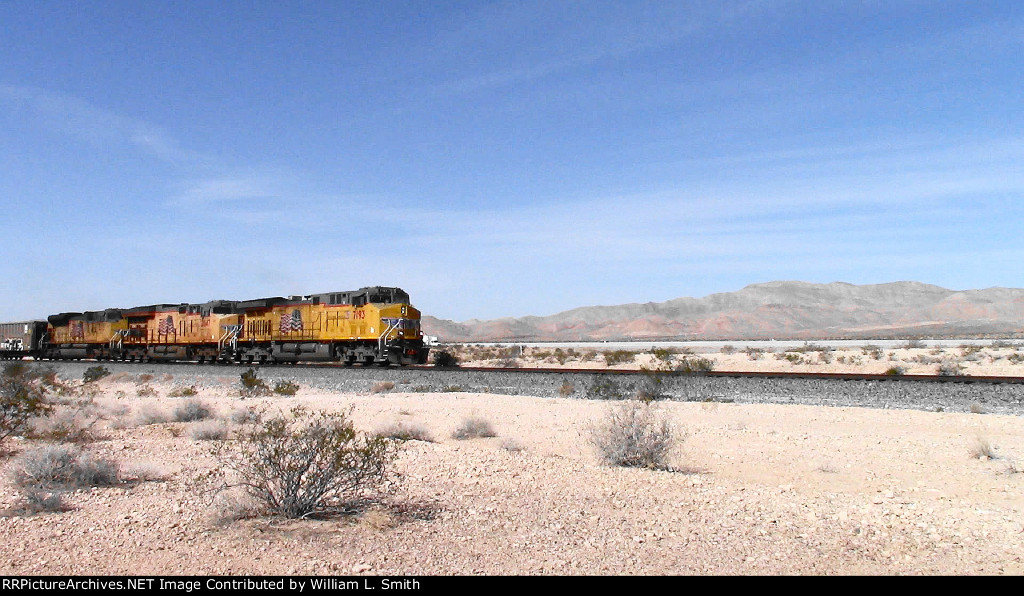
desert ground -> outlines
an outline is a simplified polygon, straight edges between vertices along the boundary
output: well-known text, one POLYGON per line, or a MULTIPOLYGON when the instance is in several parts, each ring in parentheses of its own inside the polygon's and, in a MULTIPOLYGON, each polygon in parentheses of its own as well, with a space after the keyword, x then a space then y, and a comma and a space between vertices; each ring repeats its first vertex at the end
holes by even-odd
MULTIPOLYGON (((0 483, 1 574, 249 575, 278 574, 326 575, 897 574, 1021 574, 1024 570, 1024 410, 1002 414, 964 409, 940 411, 709 401, 655 401, 649 407, 672 423, 678 441, 669 469, 622 468, 604 464, 591 441, 592 432, 620 402, 558 397, 443 390, 427 392, 408 383, 376 384, 354 391, 313 377, 329 373, 276 367, 263 369, 266 380, 294 379, 300 387, 295 396, 240 397, 238 367, 109 366, 113 374, 82 387, 82 373, 89 363, 58 365, 58 372, 92 405, 75 410, 92 435, 79 448, 118 463, 120 472, 116 485, 76 489, 64 495, 65 511, 30 511, 13 477, 20 457, 43 443, 43 439, 9 438, 0 483), (244 495, 212 492, 204 474, 223 465, 213 450, 230 447, 247 410, 291 408, 296 405, 349 413, 359 429, 371 434, 401 422, 424 440, 403 441, 390 480, 372 500, 341 514, 297 520, 247 515, 244 495), (210 421, 176 421, 175 411, 188 400, 199 400, 213 411, 210 421), (493 427, 494 437, 457 439, 452 435, 467 419, 483 419, 493 427), (208 439, 210 424, 225 430, 224 439, 208 439)), ((840 354, 818 364, 735 353, 711 355, 720 370, 731 358, 745 365, 831 367, 840 354)), ((972 373, 984 366, 1024 367, 1006 358, 1013 350, 1000 347, 962 363, 972 373)), ((860 352, 843 356, 845 363, 865 370, 879 360, 860 352)), ((914 353, 905 361, 882 356, 883 364, 913 366, 914 353)), ((527 354, 519 366, 537 365, 527 354)))

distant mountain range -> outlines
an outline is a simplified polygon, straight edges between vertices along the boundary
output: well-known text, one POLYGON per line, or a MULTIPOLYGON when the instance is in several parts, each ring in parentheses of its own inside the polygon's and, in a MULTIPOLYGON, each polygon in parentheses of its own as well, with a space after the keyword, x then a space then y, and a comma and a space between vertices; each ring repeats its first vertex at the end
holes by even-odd
POLYGON ((473 342, 492 341, 550 341, 788 339, 1024 336, 1024 289, 998 288, 958 291, 918 282, 899 282, 871 285, 856 285, 840 282, 821 284, 792 281, 753 284, 735 292, 713 294, 702 298, 677 298, 666 302, 582 307, 552 315, 457 322, 422 316, 423 333, 437 336, 443 341, 473 342))

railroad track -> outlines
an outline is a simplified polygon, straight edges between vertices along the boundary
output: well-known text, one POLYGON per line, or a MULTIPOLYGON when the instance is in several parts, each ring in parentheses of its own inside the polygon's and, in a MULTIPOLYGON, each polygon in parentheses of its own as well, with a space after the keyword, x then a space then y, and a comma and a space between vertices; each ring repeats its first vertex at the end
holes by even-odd
POLYGON ((528 374, 547 374, 620 375, 625 376, 655 374, 684 377, 689 376, 719 378, 786 379, 805 379, 839 381, 921 382, 999 384, 1024 384, 1024 377, 1012 376, 931 375, 911 374, 896 375, 856 373, 773 372, 769 371, 714 371, 690 373, 669 371, 661 372, 655 371, 614 369, 534 368, 468 367, 438 368, 430 366, 410 366, 403 368, 421 370, 436 370, 476 372, 498 372, 528 374))
MULTIPOLYGON (((587 368, 494 367, 437 367, 430 365, 410 365, 401 367, 390 367, 395 370, 444 371, 454 373, 470 372, 528 374, 600 375, 633 376, 654 374, 683 377, 737 378, 760 379, 803 379, 837 381, 917 382, 930 383, 991 384, 1024 384, 1024 376, 941 375, 910 374, 894 375, 887 374, 761 371, 713 371, 688 373, 671 371, 656 371, 629 369, 587 368)), ((350 365, 334 362, 280 363, 255 363, 220 362, 206 364, 211 367, 298 368, 350 369, 355 370, 379 369, 384 371, 389 367, 350 365)), ((171 365, 199 365, 191 361, 153 361, 148 364, 171 365)), ((81 362, 93 362, 82 358, 81 362)), ((105 361, 93 361, 102 365, 105 361)))

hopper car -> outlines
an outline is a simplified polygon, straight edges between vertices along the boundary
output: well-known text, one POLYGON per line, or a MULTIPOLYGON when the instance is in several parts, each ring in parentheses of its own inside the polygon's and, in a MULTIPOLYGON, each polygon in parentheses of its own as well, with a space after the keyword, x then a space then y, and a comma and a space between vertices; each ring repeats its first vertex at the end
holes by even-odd
POLYGON ((347 364, 409 365, 426 363, 429 350, 420 328, 420 312, 411 305, 408 294, 399 288, 377 286, 351 291, 239 301, 220 300, 195 304, 160 304, 122 309, 54 314, 43 321, 0 324, 3 358, 31 357, 50 360, 87 359, 137 362, 164 361, 184 361, 236 363, 290 363, 312 361, 335 361, 347 364))

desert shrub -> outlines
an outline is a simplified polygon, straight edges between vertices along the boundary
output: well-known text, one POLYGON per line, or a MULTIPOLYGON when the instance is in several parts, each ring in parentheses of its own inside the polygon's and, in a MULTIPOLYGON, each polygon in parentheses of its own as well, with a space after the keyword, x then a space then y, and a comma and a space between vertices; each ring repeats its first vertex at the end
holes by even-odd
POLYGON ((258 371, 253 368, 249 368, 248 370, 240 374, 240 392, 243 397, 254 397, 266 395, 270 394, 270 389, 264 381, 259 378, 258 371))
POLYGON ((890 367, 886 370, 884 374, 890 376, 901 376, 905 374, 905 370, 903 367, 894 365, 890 367))
POLYGON ((151 404, 146 404, 136 413, 136 420, 139 425, 164 424, 171 421, 170 415, 165 411, 151 404))
POLYGON ((71 489, 87 487, 116 485, 118 481, 118 465, 115 461, 99 458, 75 446, 61 445, 46 445, 25 452, 15 459, 12 469, 12 479, 17 486, 40 489, 59 488, 71 489))
POLYGON ((642 401, 652 401, 662 399, 666 397, 665 390, 665 373, 657 370, 642 369, 644 373, 637 385, 635 397, 642 401))
POLYGON ((52 371, 30 366, 22 362, 13 362, 4 366, 0 379, 0 444, 10 436, 23 433, 33 419, 48 415, 52 407, 48 399, 48 394, 56 375, 50 375, 52 371))
POLYGON ((609 378, 595 377, 588 389, 586 394, 589 399, 618 400, 623 399, 626 395, 626 389, 613 379, 609 378))
POLYGON ((137 389, 136 394, 139 397, 152 397, 157 395, 156 390, 152 386, 148 385, 142 385, 137 389))
POLYGON ((972 458, 993 460, 999 457, 995 450, 987 438, 986 438, 980 436, 976 438, 971 450, 971 456, 972 458))
POLYGON ((228 430, 227 425, 223 422, 210 420, 194 426, 191 432, 191 437, 195 440, 224 440, 228 434, 228 430))
POLYGON ((607 351, 603 353, 605 361, 608 366, 612 366, 623 363, 630 363, 634 361, 637 353, 629 350, 616 350, 614 351, 607 351))
POLYGON ((270 416, 261 416, 254 426, 242 430, 231 448, 226 447, 216 453, 222 464, 218 471, 228 471, 233 477, 224 476, 217 490, 222 491, 232 487, 240 487, 267 513, 293 518, 304 517, 318 512, 349 505, 384 483, 397 453, 397 442, 381 437, 358 433, 347 414, 322 412, 310 413, 299 406, 289 412, 270 416))
POLYGON ((83 375, 83 383, 91 383, 108 376, 112 373, 104 366, 98 365, 87 368, 83 375))
POLYGON ((28 515, 45 512, 63 512, 72 509, 65 503, 63 490, 50 490, 34 487, 19 488, 20 499, 9 512, 16 514, 28 515))
POLYGON ((763 356, 764 350, 759 348, 753 347, 748 347, 743 350, 751 361, 760 360, 763 356))
POLYGON ((144 385, 148 383, 153 380, 154 376, 151 374, 145 373, 138 376, 135 381, 137 385, 144 385))
POLYGON ((178 422, 192 422, 207 419, 213 417, 213 412, 209 405, 199 400, 194 399, 190 399, 176 407, 174 411, 174 420, 178 422))
POLYGON ((591 441, 602 461, 611 465, 627 467, 640 467, 654 469, 670 469, 670 458, 680 441, 680 434, 667 418, 662 415, 653 402, 644 402, 637 400, 629 400, 616 405, 611 408, 602 422, 591 429, 591 441))
POLYGON ((295 396, 300 386, 296 382, 281 380, 276 383, 272 391, 276 394, 286 396, 295 396))
POLYGON ((693 357, 684 357, 676 366, 675 371, 684 374, 696 374, 710 372, 714 369, 715 362, 710 359, 695 356, 693 357))
POLYGON ((193 385, 186 387, 182 387, 176 388, 167 393, 167 397, 191 397, 197 395, 198 392, 195 385, 193 385))
POLYGON ((245 407, 241 407, 231 410, 230 419, 233 424, 240 425, 258 421, 258 414, 245 407))
POLYGON ((565 380, 559 388, 558 392, 561 397, 568 397, 572 395, 575 391, 575 387, 570 383, 565 380))
POLYGON ((451 434, 452 438, 459 440, 463 440, 473 438, 482 438, 495 437, 497 435, 491 424, 487 420, 477 417, 471 417, 463 420, 459 427, 451 434))
POLYGON ((385 438, 403 441, 414 440, 429 442, 434 442, 434 438, 424 426, 397 422, 384 427, 377 431, 376 435, 385 438))
POLYGON ((135 461, 126 465, 121 468, 121 478, 128 481, 145 482, 159 481, 166 480, 169 476, 167 470, 161 465, 148 461, 135 461))
POLYGON ((34 419, 32 433, 33 437, 50 441, 84 443, 100 439, 100 434, 96 427, 99 422, 103 419, 103 415, 90 398, 61 404, 53 407, 48 417, 34 419))
POLYGON ((441 368, 453 368, 459 366, 459 359, 451 351, 441 350, 434 353, 434 366, 441 368))
POLYGON ((376 383, 371 389, 371 393, 382 393, 390 391, 394 389, 395 383, 388 381, 376 383))
POLYGON ((736 352, 735 346, 731 345, 725 345, 720 348, 720 353, 726 355, 730 355, 736 352))
POLYGON ((940 376, 959 376, 963 374, 963 367, 960 362, 952 360, 945 360, 937 365, 936 370, 936 374, 940 376))
POLYGON ((884 351, 881 347, 874 345, 870 344, 864 346, 861 348, 863 355, 868 356, 875 360, 881 360, 884 355, 884 351))

